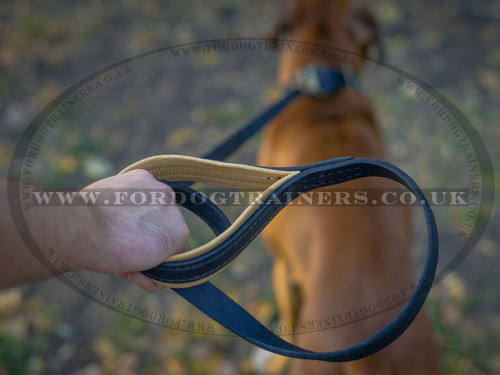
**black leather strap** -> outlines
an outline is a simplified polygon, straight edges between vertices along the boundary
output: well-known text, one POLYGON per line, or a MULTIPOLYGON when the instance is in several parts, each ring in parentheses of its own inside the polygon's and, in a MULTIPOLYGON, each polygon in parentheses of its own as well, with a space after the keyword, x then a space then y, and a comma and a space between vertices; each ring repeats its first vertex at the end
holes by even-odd
MULTIPOLYGON (((325 161, 318 163, 295 168, 282 168, 286 170, 299 170, 300 172, 277 188, 233 235, 210 251, 194 258, 176 262, 166 262, 144 273, 148 276, 159 281, 173 283, 182 283, 202 279, 222 269, 240 253, 284 206, 300 194, 318 188, 333 185, 360 178, 374 176, 383 177, 399 182, 415 195, 424 213, 428 231, 427 252, 424 267, 413 294, 405 306, 392 322, 372 337, 352 347, 332 352, 313 352, 296 346, 280 338, 261 324, 243 308, 208 281, 195 286, 173 290, 197 307, 206 314, 242 338, 266 350, 285 356, 333 362, 348 361, 359 359, 375 353, 390 344, 406 330, 415 318, 423 305, 432 286, 437 265, 438 255, 438 233, 433 213, 423 193, 413 180, 403 171, 389 163, 373 159, 355 159, 347 157, 325 161)), ((228 227, 229 222, 223 213, 206 199, 201 205, 189 204, 184 206, 200 216, 217 233, 228 227)), ((185 194, 200 194, 185 186, 180 188, 185 194)))
MULTIPOLYGON (((338 184, 347 181, 364 177, 375 176, 384 177, 398 182, 414 193, 419 202, 427 202, 422 192, 409 176, 399 169, 389 163, 373 159, 362 159, 340 158, 295 168, 286 168, 290 170, 300 170, 300 173, 284 183, 268 198, 261 205, 236 232, 225 241, 208 252, 193 258, 175 262, 164 262, 158 266, 144 272, 144 274, 158 281, 171 284, 183 284, 206 278, 222 269, 237 257, 284 206, 301 194, 317 188, 338 184)), ((226 229, 229 222, 223 213, 213 208, 208 208, 208 205, 193 205, 186 207, 202 218, 213 228, 226 229)), ((432 213, 427 203, 421 206, 426 214, 426 220, 433 220, 432 213)))
POLYGON ((259 131, 293 101, 300 96, 304 96, 323 97, 337 94, 342 90, 348 87, 357 88, 358 84, 354 72, 349 68, 341 69, 336 68, 326 65, 310 64, 296 74, 291 85, 288 88, 284 96, 278 101, 265 110, 249 123, 239 129, 233 134, 218 145, 214 147, 211 151, 202 156, 204 159, 219 160, 224 160, 236 150, 248 139, 259 131))
POLYGON ((182 183, 163 181, 162 182, 169 185, 174 191, 176 193, 175 198, 175 202, 179 204, 183 207, 194 213, 208 225, 215 235, 219 235, 227 229, 231 224, 226 215, 209 199, 201 193, 182 183))

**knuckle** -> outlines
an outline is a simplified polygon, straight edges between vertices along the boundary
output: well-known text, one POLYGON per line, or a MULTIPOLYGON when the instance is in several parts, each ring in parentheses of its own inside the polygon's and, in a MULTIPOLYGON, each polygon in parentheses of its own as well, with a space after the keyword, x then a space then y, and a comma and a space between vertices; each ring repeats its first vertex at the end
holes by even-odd
POLYGON ((130 177, 141 178, 139 179, 148 178, 154 178, 152 174, 148 171, 144 169, 135 169, 128 172, 127 173, 130 177))
POLYGON ((171 195, 175 192, 174 191, 171 186, 170 186, 167 184, 163 183, 159 181, 157 182, 162 186, 164 191, 170 195, 171 195))

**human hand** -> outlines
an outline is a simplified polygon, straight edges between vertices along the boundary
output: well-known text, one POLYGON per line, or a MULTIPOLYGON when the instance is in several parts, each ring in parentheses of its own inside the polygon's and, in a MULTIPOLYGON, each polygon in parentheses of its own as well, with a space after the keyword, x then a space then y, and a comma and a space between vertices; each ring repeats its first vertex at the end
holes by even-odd
POLYGON ((73 267, 86 269, 91 271, 115 273, 122 278, 132 281, 146 291, 153 291, 161 289, 159 285, 138 271, 151 268, 159 264, 174 254, 189 250, 188 241, 189 231, 180 210, 173 202, 173 192, 171 188, 155 179, 150 173, 144 170, 134 170, 129 172, 100 180, 88 186, 82 190, 127 192, 129 193, 147 191, 165 195, 167 204, 155 205, 146 203, 141 205, 101 205, 89 208, 92 216, 85 225, 81 226, 77 243, 81 240, 80 250, 74 251, 69 260, 73 267))

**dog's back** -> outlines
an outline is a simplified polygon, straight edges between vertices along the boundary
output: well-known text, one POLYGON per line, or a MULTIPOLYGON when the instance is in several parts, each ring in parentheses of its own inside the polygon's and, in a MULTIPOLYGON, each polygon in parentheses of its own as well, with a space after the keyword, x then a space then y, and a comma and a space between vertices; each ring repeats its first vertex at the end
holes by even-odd
MULTIPOLYGON (((380 178, 354 180, 336 188, 322 189, 334 200, 340 197, 340 205, 305 205, 287 208, 272 221, 264 235, 274 255, 273 280, 282 322, 295 327, 300 323, 317 322, 337 314, 359 311, 361 307, 396 293, 402 298, 411 292, 412 271, 409 251, 411 232, 410 212, 404 207, 352 205, 354 191, 366 192, 393 186, 380 178)), ((342 156, 384 158, 382 143, 374 119, 370 101, 356 89, 347 88, 333 96, 319 99, 308 97, 299 98, 291 105, 270 125, 264 136, 257 163, 268 166, 294 166, 342 156)), ((350 1, 296 0, 289 14, 278 26, 276 33, 289 32, 289 39, 339 48, 335 56, 319 53, 317 49, 301 53, 283 53, 280 69, 280 82, 286 83, 310 62, 325 63, 337 68, 349 67, 358 73, 363 61, 353 55, 341 53, 342 49, 363 55, 369 45, 378 42, 376 26, 367 10, 353 8, 350 1)), ((290 369, 292 374, 440 374, 438 356, 432 337, 432 331, 425 313, 421 313, 409 330, 388 348, 363 360, 341 364, 335 364, 292 359, 290 369)), ((338 350, 359 343, 384 327, 396 315, 398 308, 337 328, 298 334, 295 341, 302 347, 316 351, 338 350)))

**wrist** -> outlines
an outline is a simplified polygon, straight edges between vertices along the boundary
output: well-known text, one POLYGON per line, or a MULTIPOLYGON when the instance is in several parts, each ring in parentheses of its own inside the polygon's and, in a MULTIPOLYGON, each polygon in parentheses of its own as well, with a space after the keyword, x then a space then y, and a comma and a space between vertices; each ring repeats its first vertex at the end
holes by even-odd
POLYGON ((93 239, 91 225, 93 219, 92 208, 84 206, 59 206, 55 207, 33 207, 27 211, 25 215, 27 224, 30 232, 36 244, 47 259, 58 271, 62 273, 78 269, 82 267, 81 256, 91 245, 92 237, 93 239))

